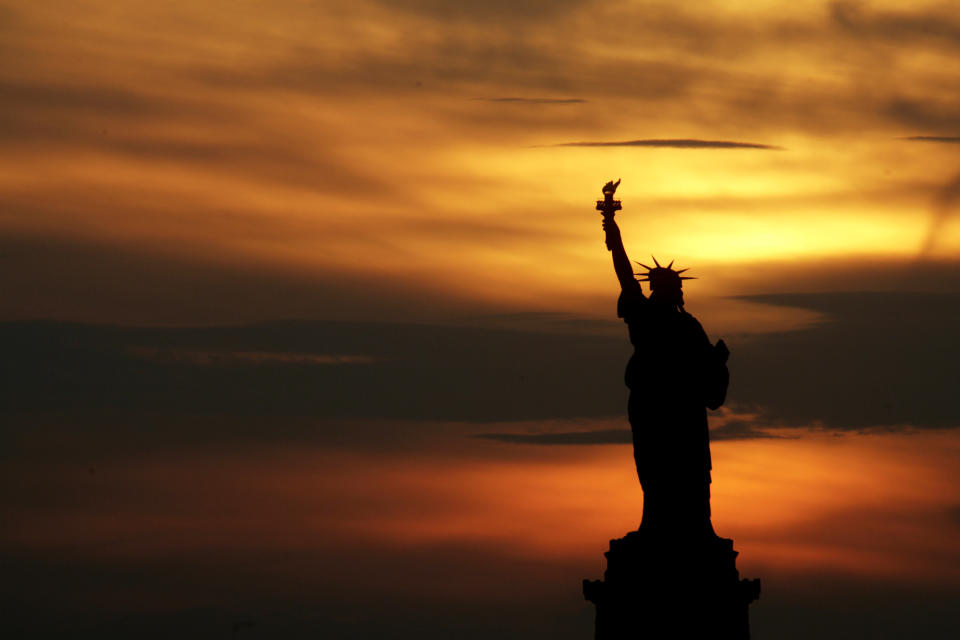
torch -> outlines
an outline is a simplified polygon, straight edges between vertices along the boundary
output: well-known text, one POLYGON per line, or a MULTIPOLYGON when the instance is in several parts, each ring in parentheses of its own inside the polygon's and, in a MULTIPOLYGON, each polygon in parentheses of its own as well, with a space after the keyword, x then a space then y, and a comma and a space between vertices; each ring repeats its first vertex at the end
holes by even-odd
POLYGON ((596 209, 602 213, 605 221, 613 219, 615 212, 622 209, 621 201, 613 199, 616 190, 620 182, 620 178, 616 182, 610 181, 601 189, 605 199, 597 201, 596 209))

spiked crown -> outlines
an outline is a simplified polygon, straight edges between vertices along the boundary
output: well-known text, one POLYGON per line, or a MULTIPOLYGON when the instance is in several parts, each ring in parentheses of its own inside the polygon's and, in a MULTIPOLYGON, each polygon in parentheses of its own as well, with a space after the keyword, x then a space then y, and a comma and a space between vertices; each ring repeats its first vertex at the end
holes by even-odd
POLYGON ((672 288, 679 289, 682 287, 682 280, 697 279, 694 277, 680 276, 689 269, 683 269, 676 271, 672 270, 673 261, 665 267, 661 266, 654 256, 651 256, 656 266, 650 267, 637 261, 637 264, 646 269, 647 273, 635 273, 634 275, 645 276, 639 279, 642 282, 650 282, 651 289, 668 289, 672 288))

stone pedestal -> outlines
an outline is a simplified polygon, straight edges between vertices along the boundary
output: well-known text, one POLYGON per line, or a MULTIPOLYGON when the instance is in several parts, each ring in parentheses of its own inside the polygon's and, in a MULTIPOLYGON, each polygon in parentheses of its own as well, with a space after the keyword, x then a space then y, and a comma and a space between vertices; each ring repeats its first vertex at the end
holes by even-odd
POLYGON ((759 597, 760 580, 741 580, 735 562, 738 553, 733 548, 733 541, 710 534, 686 537, 652 534, 641 529, 611 541, 604 580, 583 580, 584 597, 596 605, 596 640, 650 640, 688 638, 747 640, 749 636, 748 605, 759 597))

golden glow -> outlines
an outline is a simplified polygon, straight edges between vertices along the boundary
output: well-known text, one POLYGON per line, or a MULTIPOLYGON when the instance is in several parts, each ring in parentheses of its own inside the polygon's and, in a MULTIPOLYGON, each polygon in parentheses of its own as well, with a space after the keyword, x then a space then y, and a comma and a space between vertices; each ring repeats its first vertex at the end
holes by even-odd
MULTIPOLYGON (((577 560, 593 567, 605 541, 637 527, 643 500, 626 445, 582 447, 507 445, 475 440, 448 440, 456 448, 437 456, 404 456, 277 449, 209 458, 195 455, 135 464, 109 463, 90 477, 81 469, 63 469, 80 481, 73 508, 37 509, 21 514, 3 536, 6 546, 37 551, 70 543, 85 554, 155 557, 199 551, 272 550, 300 553, 360 544, 371 553, 378 548, 478 545, 508 555, 577 560), (120 546, 104 544, 118 538, 130 541, 120 546)), ((960 581, 951 516, 960 494, 953 477, 960 444, 957 434, 936 432, 882 435, 835 435, 785 431, 785 439, 714 442, 713 522, 719 534, 734 538, 742 550, 741 571, 772 567, 791 572, 872 575, 904 581, 960 581)), ((45 482, 63 481, 55 474, 45 482)))
MULTIPOLYGON (((90 2, 20 5, 14 10, 20 25, 8 42, 22 57, 3 71, 17 98, 5 109, 16 132, 0 165, 0 181, 8 205, 0 215, 0 231, 59 235, 147 248, 165 248, 329 278, 351 275, 389 280, 439 296, 466 296, 492 308, 525 308, 548 296, 567 311, 593 314, 584 292, 601 290, 610 277, 593 203, 604 180, 621 176, 622 224, 629 253, 670 255, 690 264, 792 263, 841 256, 909 258, 922 246, 940 190, 960 171, 953 145, 902 140, 905 136, 943 133, 899 123, 886 112, 903 96, 866 94, 859 88, 864 67, 879 74, 867 48, 852 46, 844 25, 855 19, 863 31, 897 8, 874 5, 853 15, 778 3, 733 7, 719 2, 708 26, 692 13, 639 3, 626 8, 590 7, 559 12, 543 25, 528 23, 518 39, 481 21, 440 24, 428 11, 395 11, 379 3, 239 3, 229 11, 194 3, 126 3, 90 2), (730 140, 773 145, 776 150, 553 146, 576 141, 625 141, 646 138, 730 140), (646 37, 598 38, 593 26, 612 10, 619 24, 636 26, 646 37), (489 101, 502 97, 581 99, 564 105, 489 101), (695 39, 669 36, 679 24, 695 39), (719 26, 733 30, 736 47, 719 26)), ((945 52, 932 40, 921 47, 881 50, 914 76, 910 100, 933 99, 944 81, 945 52)), ((950 257, 960 248, 960 227, 949 214, 932 254, 950 257)))

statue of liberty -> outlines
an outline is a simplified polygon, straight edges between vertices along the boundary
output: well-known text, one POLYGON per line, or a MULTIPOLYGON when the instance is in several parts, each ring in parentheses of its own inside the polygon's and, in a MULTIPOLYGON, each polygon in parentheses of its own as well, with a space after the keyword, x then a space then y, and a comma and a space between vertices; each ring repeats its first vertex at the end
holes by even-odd
POLYGON ((621 290, 617 307, 618 316, 626 322, 635 351, 626 368, 625 381, 630 391, 628 414, 632 432, 635 462, 644 497, 641 531, 678 535, 714 534, 710 518, 711 461, 706 409, 717 409, 724 403, 729 376, 726 365, 729 352, 722 340, 713 346, 697 320, 684 309, 682 282, 691 278, 680 275, 687 269, 672 270, 673 262, 664 267, 653 257, 653 267, 638 263, 646 271, 634 273, 626 253, 614 215, 621 203, 612 199, 620 180, 603 186, 604 200, 598 201, 597 209, 603 212, 603 228, 621 290), (640 281, 649 282, 650 294, 645 296, 640 281))

